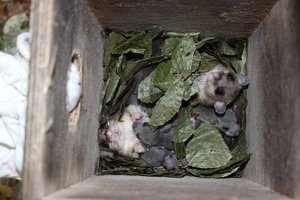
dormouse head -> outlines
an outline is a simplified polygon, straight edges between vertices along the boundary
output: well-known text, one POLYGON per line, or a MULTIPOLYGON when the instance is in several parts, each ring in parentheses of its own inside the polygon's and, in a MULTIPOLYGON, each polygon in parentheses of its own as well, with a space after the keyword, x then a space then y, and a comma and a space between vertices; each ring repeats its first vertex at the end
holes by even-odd
POLYGON ((228 108, 223 116, 218 116, 218 119, 216 124, 215 125, 216 127, 228 136, 231 137, 235 137, 239 135, 240 131, 241 131, 240 126, 237 121, 236 116, 233 110, 228 108))
POLYGON ((198 96, 199 94, 200 103, 203 102, 203 104, 210 106, 214 106, 218 113, 224 113, 227 105, 231 103, 238 95, 243 87, 249 84, 249 80, 247 76, 240 74, 236 75, 232 70, 226 67, 222 64, 219 64, 210 71, 199 76, 198 80, 199 84, 199 91, 198 96))

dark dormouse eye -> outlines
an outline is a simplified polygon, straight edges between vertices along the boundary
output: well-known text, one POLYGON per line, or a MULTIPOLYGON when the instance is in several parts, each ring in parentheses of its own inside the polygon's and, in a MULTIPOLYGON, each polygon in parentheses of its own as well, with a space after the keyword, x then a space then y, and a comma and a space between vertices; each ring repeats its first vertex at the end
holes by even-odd
POLYGON ((141 139, 141 137, 140 133, 136 133, 137 138, 140 139, 141 139))
POLYGON ((229 129, 229 127, 224 126, 221 128, 225 131, 228 131, 229 129))
POLYGON ((227 78, 228 81, 234 82, 235 80, 234 76, 232 75, 234 74, 228 73, 227 78))
POLYGON ((222 87, 218 87, 217 89, 216 87, 215 94, 219 96, 224 96, 225 94, 225 89, 222 87))

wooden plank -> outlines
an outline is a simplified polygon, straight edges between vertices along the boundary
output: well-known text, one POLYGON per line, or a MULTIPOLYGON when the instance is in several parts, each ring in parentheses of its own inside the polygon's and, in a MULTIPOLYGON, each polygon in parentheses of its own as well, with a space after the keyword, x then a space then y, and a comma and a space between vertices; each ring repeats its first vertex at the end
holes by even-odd
POLYGON ((101 34, 101 28, 96 19, 92 14, 83 0, 68 1, 48 0, 43 1, 33 0, 31 18, 32 46, 28 107, 27 133, 23 194, 23 199, 33 200, 38 199, 53 191, 69 186, 94 174, 96 160, 98 156, 97 134, 98 128, 98 114, 100 102, 100 93, 102 85, 102 66, 103 42, 101 34), (83 94, 78 122, 76 126, 68 124, 68 114, 66 110, 66 80, 68 67, 74 52, 79 53, 82 62, 83 74, 82 82, 83 94))
POLYGON ((168 30, 180 32, 195 31, 200 32, 205 35, 209 35, 225 37, 249 37, 253 31, 267 14, 277 1, 277 0, 227 0, 216 0, 212 1, 208 0, 153 0, 149 1, 137 0, 87 0, 91 8, 104 28, 127 30, 141 30, 153 25, 162 25, 168 30))
POLYGON ((49 87, 49 80, 51 80, 49 69, 49 63, 53 63, 51 56, 50 57, 51 48, 50 44, 52 44, 51 40, 52 28, 51 24, 53 19, 53 2, 49 1, 45 1, 43 7, 43 3, 39 1, 32 1, 31 24, 31 38, 33 38, 31 46, 31 63, 29 77, 27 118, 26 131, 25 160, 24 164, 23 189, 23 195, 24 199, 30 199, 30 195, 34 199, 43 196, 44 191, 43 172, 44 162, 43 164, 44 153, 44 149, 43 149, 47 124, 46 110, 47 108, 47 98, 49 87), (40 185, 40 190, 37 190, 37 185, 40 185), (40 43, 45 45, 40 47, 40 43), (45 6, 46 3, 48 7, 45 6))
MULTIPOLYGON (((205 35, 237 37, 247 37, 268 12, 276 0, 260 1, 256 0, 228 1, 183 1, 178 0, 172 1, 151 1, 89 0, 89 8, 84 0, 47 0, 43 1, 33 0, 31 17, 32 37, 32 54, 30 78, 25 169, 23 191, 23 199, 40 199, 45 195, 91 176, 94 171, 94 164, 97 157, 97 112, 101 87, 101 74, 103 42, 101 38, 101 28, 98 21, 107 28, 127 30, 145 28, 152 24, 164 25, 168 29, 174 31, 200 31, 205 35), (77 128, 70 130, 65 107, 65 79, 68 65, 74 50, 80 53, 83 64, 83 95, 80 115, 77 128), (91 10, 97 15, 97 19, 91 14, 91 10)), ((251 79, 249 94, 248 129, 249 146, 253 155, 246 172, 246 176, 253 180, 295 197, 300 197, 299 170, 300 159, 298 147, 300 138, 298 121, 300 121, 299 93, 295 92, 299 87, 299 32, 299 0, 281 0, 249 39, 249 75, 251 79)), ((163 192, 163 197, 183 198, 182 194, 189 192, 194 199, 201 194, 217 199, 231 198, 251 199, 257 194, 261 195, 259 199, 274 199, 284 198, 266 189, 242 179, 210 180, 184 178, 176 179, 133 177, 117 178, 108 176, 100 179, 92 177, 91 186, 84 188, 84 183, 70 188, 71 193, 83 198, 95 195, 102 199, 109 198, 124 199, 129 198, 140 199, 141 195, 146 198, 161 197, 159 191, 163 192), (174 192, 174 188, 180 186, 179 192, 174 192), (154 194, 149 192, 148 187, 153 188, 154 194), (182 181, 186 187, 182 187, 178 180, 182 181), (116 186, 121 193, 116 193, 116 186), (94 178, 97 186, 93 186, 94 178)), ((57 193, 63 195, 66 190, 57 193)))
POLYGON ((220 200, 223 199, 248 200, 258 199, 261 200, 288 200, 289 198, 280 195, 270 190, 243 178, 239 179, 202 179, 194 177, 174 178, 152 177, 126 176, 94 176, 83 182, 77 184, 46 197, 45 200, 58 200, 69 199, 67 200, 78 199, 82 200, 87 199, 97 199, 102 200, 106 199, 127 200, 146 200, 161 199, 172 200, 193 199, 191 200, 200 199, 220 200))
POLYGON ((300 81, 299 77, 300 71, 300 1, 296 0, 280 0, 265 19, 254 32, 249 39, 248 72, 251 79, 251 83, 248 90, 248 96, 249 104, 247 112, 247 127, 248 145, 252 155, 251 159, 246 169, 246 177, 256 182, 264 185, 289 196, 300 199, 300 153, 299 149, 300 143, 300 91, 299 93, 300 81))

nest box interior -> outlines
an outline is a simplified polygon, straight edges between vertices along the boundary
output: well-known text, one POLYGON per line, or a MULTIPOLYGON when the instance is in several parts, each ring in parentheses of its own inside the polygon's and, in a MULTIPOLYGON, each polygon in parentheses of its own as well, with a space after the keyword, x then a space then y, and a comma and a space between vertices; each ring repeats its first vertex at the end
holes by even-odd
POLYGON ((64 1, 54 0, 32 0, 31 19, 32 42, 26 138, 26 149, 23 185, 23 199, 87 199, 91 198, 104 199, 194 199, 200 197, 204 199, 277 199, 300 198, 300 125, 300 94, 299 90, 300 82, 299 76, 300 72, 300 2, 296 0, 230 0, 226 1, 192 0, 152 0, 148 1, 134 0, 68 0, 64 1), (205 36, 214 36, 230 38, 248 38, 247 61, 248 75, 251 81, 247 93, 248 102, 247 113, 247 134, 248 148, 252 156, 244 172, 243 179, 202 179, 194 177, 186 177, 181 179, 122 176, 94 176, 99 151, 97 141, 98 123, 98 115, 100 111, 100 94, 102 89, 104 32, 108 29, 115 30, 142 30, 152 25, 162 25, 166 30, 180 32, 199 32, 205 36), (68 67, 74 54, 80 56, 82 72, 82 96, 76 124, 70 124, 65 102, 66 96, 66 78, 68 67))

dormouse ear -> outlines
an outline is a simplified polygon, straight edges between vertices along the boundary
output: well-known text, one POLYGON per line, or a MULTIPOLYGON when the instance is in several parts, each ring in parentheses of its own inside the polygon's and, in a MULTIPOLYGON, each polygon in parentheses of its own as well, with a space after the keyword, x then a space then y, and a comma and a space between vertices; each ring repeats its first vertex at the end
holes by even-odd
POLYGON ((244 75, 240 74, 237 74, 237 78, 239 86, 242 87, 243 87, 249 84, 249 82, 250 82, 248 77, 244 75))
POLYGON ((219 114, 221 114, 225 113, 226 109, 226 104, 223 102, 217 101, 216 103, 215 101, 214 107, 215 111, 219 114))

